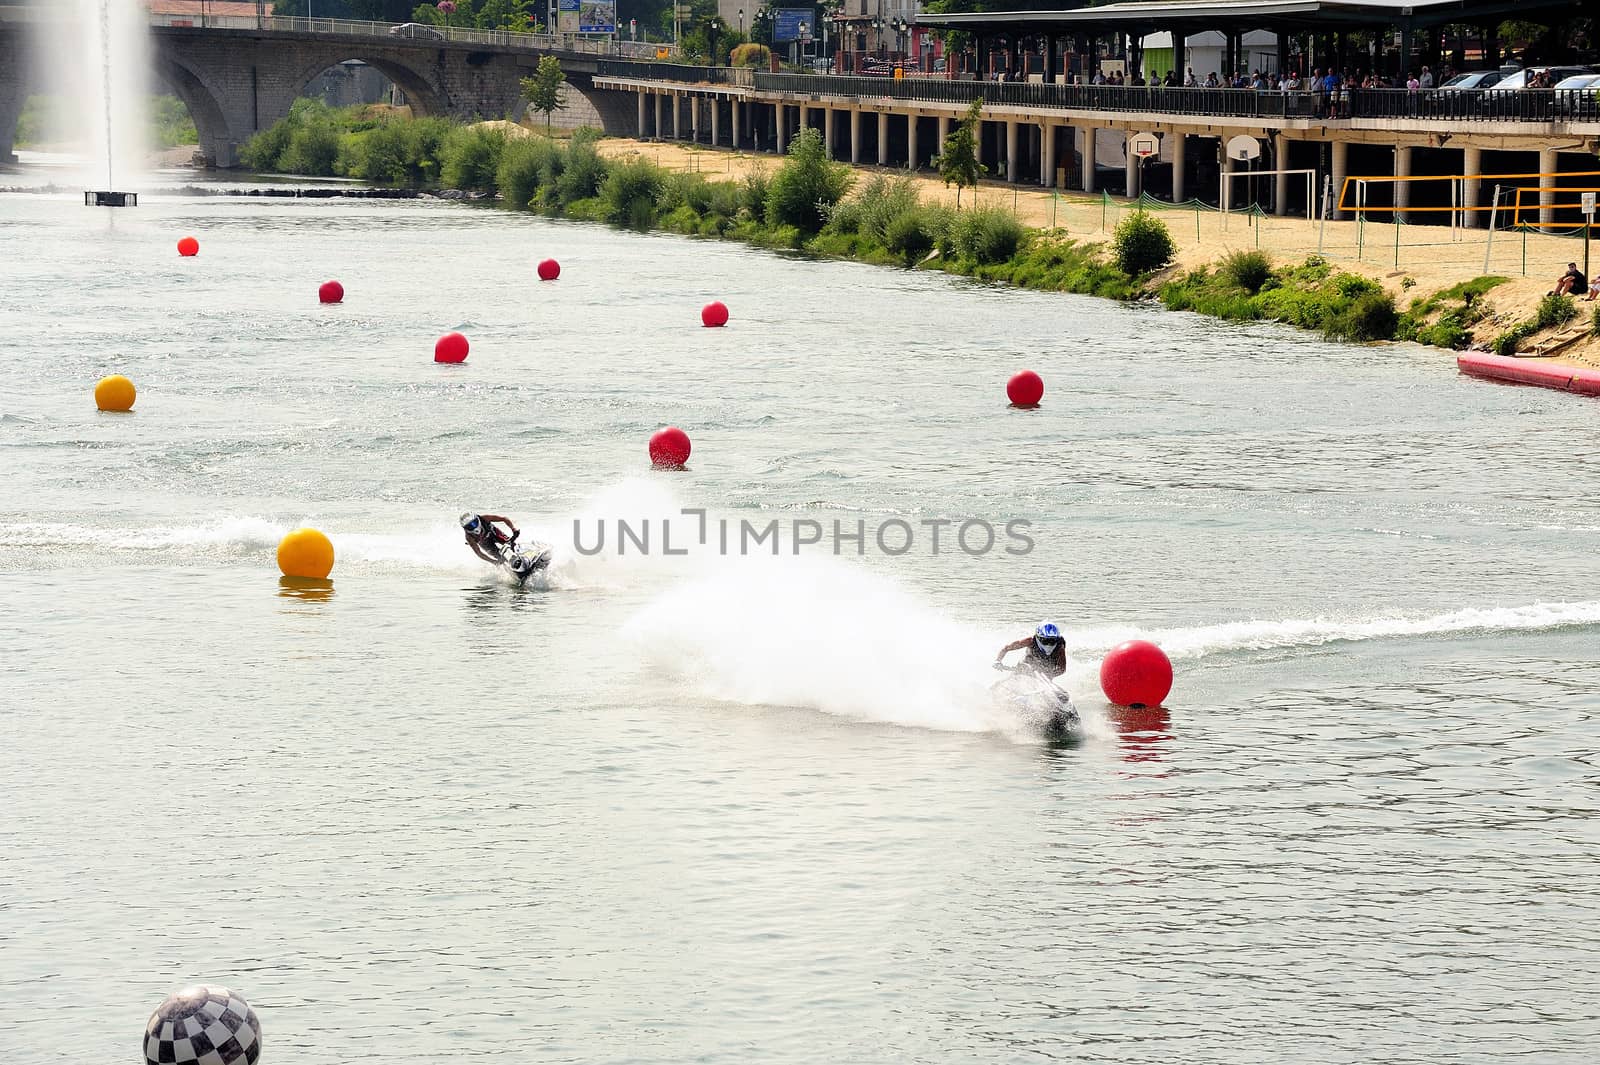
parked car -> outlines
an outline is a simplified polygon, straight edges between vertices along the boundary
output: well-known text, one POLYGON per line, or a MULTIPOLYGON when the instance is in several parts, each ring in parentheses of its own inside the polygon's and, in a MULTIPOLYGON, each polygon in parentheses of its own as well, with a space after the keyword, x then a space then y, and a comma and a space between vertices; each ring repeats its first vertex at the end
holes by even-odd
POLYGON ((1552 83, 1577 75, 1594 73, 1589 68, 1578 66, 1552 66, 1548 67, 1529 67, 1509 73, 1494 85, 1495 90, 1518 90, 1526 87, 1527 82, 1533 75, 1548 72, 1552 83))
POLYGON ((439 29, 423 24, 411 23, 392 26, 389 31, 390 35, 412 39, 436 41, 445 41, 445 36, 439 29))
POLYGON ((1580 119, 1593 120, 1600 112, 1600 74, 1588 73, 1567 78, 1554 85, 1555 90, 1562 90, 1556 94, 1556 109, 1559 114, 1580 119))
POLYGON ((1500 70, 1485 70, 1481 71, 1464 72, 1456 75, 1438 87, 1441 90, 1465 90, 1484 89, 1496 85, 1504 76, 1500 70))

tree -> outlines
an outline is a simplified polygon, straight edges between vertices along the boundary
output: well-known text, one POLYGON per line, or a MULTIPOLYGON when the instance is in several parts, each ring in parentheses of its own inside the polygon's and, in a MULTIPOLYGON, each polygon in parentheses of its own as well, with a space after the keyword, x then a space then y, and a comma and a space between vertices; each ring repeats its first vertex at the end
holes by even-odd
POLYGON ((548 133, 553 112, 565 106, 564 91, 565 75, 557 58, 550 55, 541 57, 534 77, 520 79, 521 91, 532 109, 545 114, 548 133))
POLYGON ((940 176, 947 187, 953 183, 957 188, 957 207, 959 210, 961 191, 967 186, 975 187, 988 169, 979 161, 976 131, 980 122, 982 99, 974 99, 963 118, 946 138, 937 162, 940 176))

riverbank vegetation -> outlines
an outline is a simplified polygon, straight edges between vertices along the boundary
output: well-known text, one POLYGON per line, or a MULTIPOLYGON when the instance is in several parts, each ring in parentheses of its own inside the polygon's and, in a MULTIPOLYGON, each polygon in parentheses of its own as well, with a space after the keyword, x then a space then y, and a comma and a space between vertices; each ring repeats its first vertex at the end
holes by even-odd
MULTIPOLYGON (((918 182, 907 175, 876 174, 858 182, 852 169, 829 159, 816 130, 800 132, 780 166, 732 180, 713 180, 694 172, 669 171, 639 154, 607 159, 596 150, 599 132, 583 129, 567 138, 535 136, 509 122, 462 126, 435 119, 411 119, 373 108, 331 109, 316 101, 301 100, 286 119, 252 140, 243 151, 246 163, 257 170, 352 177, 380 184, 461 189, 497 198, 505 207, 635 228, 738 240, 761 247, 917 269, 933 269, 1022 287, 1130 299, 1154 295, 1167 307, 1237 321, 1278 321, 1356 342, 1400 339, 1456 349, 1491 339, 1479 334, 1494 320, 1483 296, 1507 279, 1485 276, 1412 301, 1403 312, 1379 282, 1345 271, 1315 254, 1296 264, 1275 264, 1259 251, 1235 252, 1215 264, 1174 274, 1169 267, 1177 249, 1163 221, 1137 209, 1122 219, 1108 244, 1087 243, 1023 225, 1011 211, 993 206, 961 209, 923 199, 918 182)), ((1549 323, 1529 326, 1520 339, 1549 323)))

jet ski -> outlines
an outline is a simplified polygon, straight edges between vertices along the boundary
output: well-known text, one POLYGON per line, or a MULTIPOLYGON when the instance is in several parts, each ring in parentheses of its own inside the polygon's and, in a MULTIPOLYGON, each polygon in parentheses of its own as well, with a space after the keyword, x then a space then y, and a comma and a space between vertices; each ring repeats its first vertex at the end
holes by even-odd
POLYGON ((519 548, 514 537, 509 543, 495 545, 495 552, 501 563, 514 578, 519 586, 525 584, 529 578, 548 569, 553 559, 553 550, 549 545, 538 542, 519 548))
POLYGON ((1082 722, 1068 692, 1049 679, 1036 672, 996 664, 996 668, 1009 674, 991 687, 991 696, 996 704, 1015 716, 1023 725, 1052 741, 1064 741, 1078 738, 1082 733, 1082 722))

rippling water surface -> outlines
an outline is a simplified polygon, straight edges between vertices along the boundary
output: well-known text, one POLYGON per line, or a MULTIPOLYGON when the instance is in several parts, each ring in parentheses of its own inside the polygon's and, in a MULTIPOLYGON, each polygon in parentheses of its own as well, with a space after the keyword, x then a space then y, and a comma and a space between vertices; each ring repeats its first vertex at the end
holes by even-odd
POLYGON ((852 265, 791 261, 731 245, 627 234, 455 205, 161 198, 124 213, 88 211, 65 196, 6 195, 0 211, 0 1057, 6 1064, 134 1061, 148 1010, 185 981, 227 982, 263 1015, 269 1062, 1432 1062, 1587 1061, 1600 1035, 1596 790, 1600 403, 1459 379, 1437 350, 1333 345, 1306 334, 852 265), (1032 554, 825 550, 739 558, 697 545, 686 556, 573 557, 572 519, 692 522, 683 507, 734 521, 1029 520, 1032 554), (1059 750, 1030 739, 983 698, 992 651, 1047 615, 1066 627, 1087 742, 1059 750), (566 555, 553 587, 519 592, 469 557, 453 523, 469 507, 515 515, 566 555), (1175 657, 1179 681, 1164 711, 1116 711, 1097 695, 1099 655, 1132 634, 1160 640, 1175 657), (279 586, 273 550, 299 523, 326 529, 339 553, 331 594, 279 586), (690 471, 650 474, 643 441, 666 422, 694 436, 690 471), (110 371, 139 384, 135 414, 97 414, 89 392, 110 371), (1006 410, 1001 383, 1025 365, 1048 381, 1040 411, 1006 410), (472 337, 464 367, 434 365, 432 340, 454 328, 472 337), (715 297, 733 308, 729 329, 700 329, 698 307, 715 297), (343 280, 346 304, 318 306, 318 282, 343 280), (565 268, 554 285, 531 279, 545 255, 565 268), (197 260, 173 252, 185 232, 202 240, 197 260))

